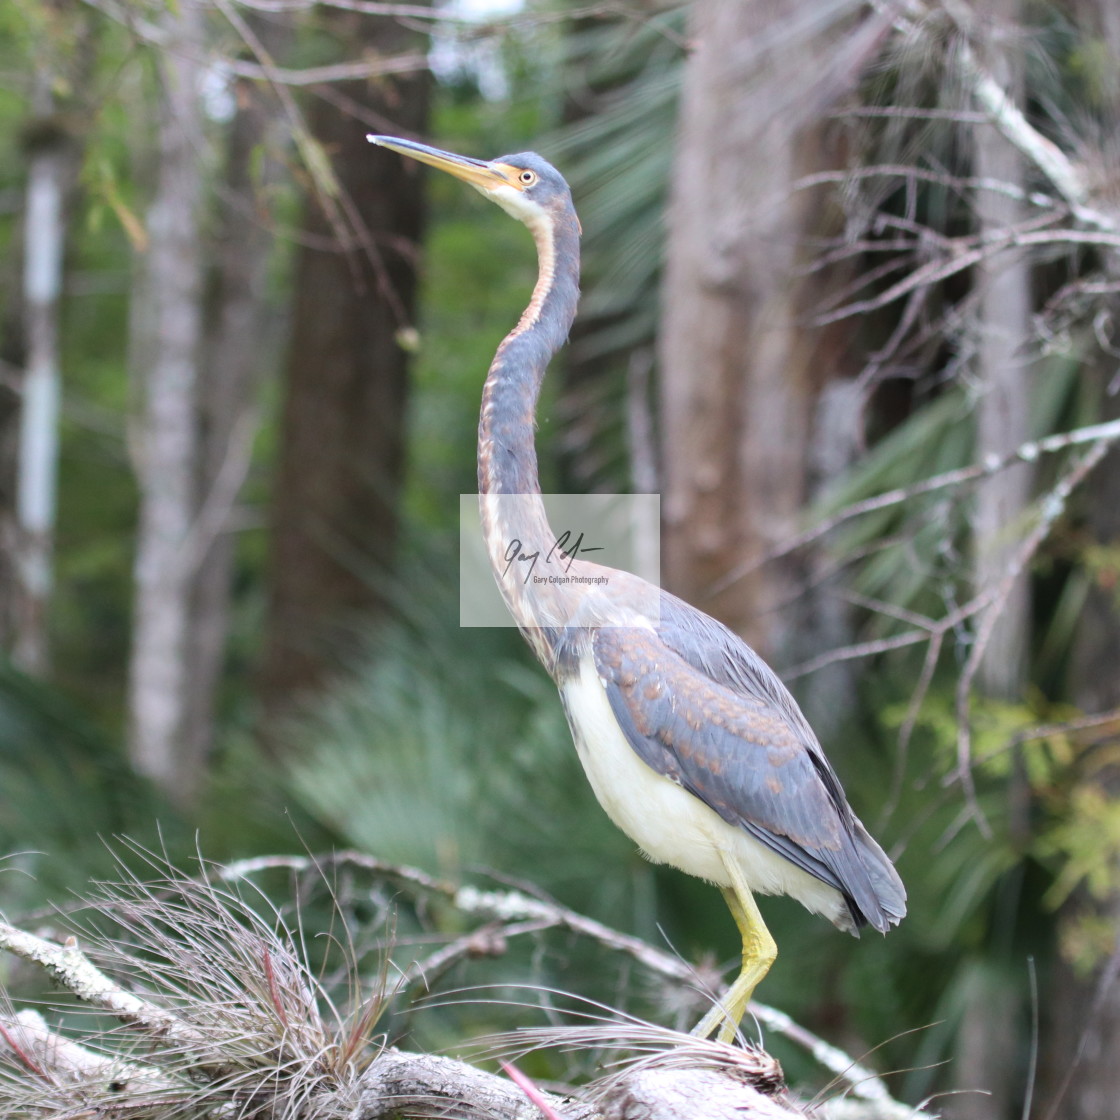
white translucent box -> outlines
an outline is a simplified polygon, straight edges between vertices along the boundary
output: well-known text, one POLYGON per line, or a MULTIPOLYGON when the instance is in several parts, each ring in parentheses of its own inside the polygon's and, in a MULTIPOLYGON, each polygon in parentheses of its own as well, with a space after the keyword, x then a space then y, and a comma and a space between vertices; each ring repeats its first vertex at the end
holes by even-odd
MULTIPOLYGON (((543 495, 485 495, 490 523, 502 527, 492 546, 504 573, 527 594, 553 588, 608 597, 622 593, 623 580, 618 573, 631 573, 648 582, 649 589, 636 588, 632 581, 625 581, 627 597, 633 607, 656 623, 659 611, 660 561, 660 496, 655 494, 547 494, 543 495), (518 532, 540 523, 538 502, 542 501, 550 532, 532 544, 526 542, 532 532, 518 532), (588 571, 575 562, 586 561, 606 570, 588 571)), ((484 537, 479 494, 460 495, 460 625, 467 627, 502 627, 518 625, 505 604, 492 569, 484 537)), ((585 618, 569 624, 587 625, 585 618)))

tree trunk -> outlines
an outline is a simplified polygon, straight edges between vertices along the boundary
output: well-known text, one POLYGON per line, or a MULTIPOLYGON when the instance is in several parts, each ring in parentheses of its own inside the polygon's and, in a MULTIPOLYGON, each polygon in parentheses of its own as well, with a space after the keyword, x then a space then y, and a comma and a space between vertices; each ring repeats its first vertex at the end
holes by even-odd
MULTIPOLYGON (((255 390, 261 369, 277 360, 266 292, 275 238, 265 195, 282 173, 275 152, 283 146, 274 96, 265 86, 244 81, 236 88, 237 108, 227 135, 226 163, 207 313, 198 395, 199 451, 196 505, 198 512, 187 653, 188 675, 182 750, 186 766, 201 774, 214 741, 218 687, 226 659, 235 557, 237 498, 249 466, 257 426, 255 390)), ((255 20, 254 30, 272 57, 279 57, 290 35, 286 25, 255 20)))
POLYGON ((712 588, 731 572, 752 565, 794 531, 807 494, 815 399, 825 379, 841 374, 840 350, 830 332, 812 332, 801 320, 815 302, 815 284, 796 279, 805 237, 821 213, 811 192, 793 193, 795 178, 824 165, 823 107, 858 74, 858 65, 838 76, 832 65, 841 53, 834 27, 795 39, 801 5, 794 0, 746 3, 741 0, 699 0, 692 9, 689 39, 695 46, 686 68, 668 220, 669 229, 659 356, 663 510, 663 576, 670 589, 731 625, 767 656, 789 656, 794 646, 789 618, 776 608, 792 599, 801 582, 796 564, 756 567, 716 593, 712 588))
MULTIPOLYGON (((1076 968, 1063 951, 1057 955, 1050 999, 1044 1003, 1051 1024, 1042 1044, 1043 1116, 1059 1116, 1066 1120, 1098 1120, 1115 1115, 1120 1095, 1120 979, 1116 973, 1120 938, 1120 867, 1113 867, 1111 894, 1093 899, 1086 891, 1075 892, 1059 911, 1059 930, 1094 930, 1092 941, 1103 943, 1102 959, 1086 974, 1076 968)), ((1071 698, 1078 708, 1090 714, 1120 708, 1120 603, 1117 595, 1116 568, 1102 570, 1092 586, 1082 612, 1071 663, 1071 698)), ((1115 554, 1120 547, 1120 449, 1112 449, 1087 481, 1088 535, 1098 548, 1115 554)), ((1110 799, 1120 798, 1120 764, 1107 761, 1108 743, 1097 748, 1086 780, 1101 788, 1110 799)), ((1103 391, 1105 382, 1116 374, 1113 362, 1095 372, 1102 390, 1101 420, 1120 417, 1120 402, 1103 391)))
POLYGON ((44 129, 30 157, 26 198, 24 252, 24 309, 26 346, 17 473, 16 542, 18 586, 12 660, 27 672, 43 674, 48 664, 47 609, 52 577, 61 386, 59 363, 59 318, 66 222, 65 198, 73 173, 74 164, 67 136, 56 128, 44 129))
MULTIPOLYGON (((976 460, 983 461, 990 455, 1002 457, 1030 438, 1031 356, 1032 322, 1030 260, 1023 252, 1006 251, 984 261, 976 268, 980 299, 978 311, 977 376, 981 394, 977 410, 976 460)), ((1030 500, 1033 470, 1023 462, 995 474, 978 486, 974 528, 976 589, 998 586, 1003 578, 1030 500)), ((1029 584, 1025 574, 1015 581, 990 639, 980 667, 979 684, 987 695, 1010 700, 1021 699, 1026 680, 1030 632, 1029 584)), ((1018 0, 1001 0, 987 9, 991 25, 986 62, 991 73, 1017 105, 1023 98, 1023 67, 1018 0)), ((1021 192, 1026 188, 1022 155, 992 124, 980 124, 974 132, 974 172, 979 179, 1004 183, 1021 192)), ((980 233, 995 236, 1024 220, 1021 200, 999 191, 979 189, 975 197, 980 233)))
MULTIPOLYGON (((384 607, 380 580, 393 562, 403 468, 407 359, 399 333, 411 324, 416 290, 415 252, 421 234, 422 202, 414 167, 365 141, 368 123, 406 135, 423 134, 427 119, 429 82, 426 73, 384 78, 375 88, 356 82, 332 86, 330 99, 316 101, 310 115, 311 133, 328 154, 363 239, 342 244, 316 199, 307 198, 304 241, 297 264, 292 333, 286 369, 286 391, 271 517, 270 585, 261 695, 267 717, 284 713, 295 698, 315 690, 337 662, 357 623, 384 607)), ((331 10, 320 16, 337 35, 368 50, 391 54, 408 45, 417 33, 386 21, 370 21, 347 11, 331 10)))
MULTIPOLYGON (((978 293, 976 375, 980 396, 977 406, 975 460, 1005 455, 1030 438, 1032 308, 1030 258, 1012 249, 985 260, 975 269, 978 293)), ((968 990, 953 1068, 954 1087, 961 1091, 946 1103, 946 1113, 955 1120, 996 1120, 1009 1116, 1020 1093, 1019 1072, 1010 1060, 1016 1046, 1014 1026, 1021 1021, 1019 984, 1007 980, 999 970, 992 970, 968 990)), ((1023 462, 985 479, 977 488, 973 528, 974 582, 977 591, 1000 588, 1021 534, 1031 495, 1033 469, 1023 462)), ((1009 590, 981 661, 977 681, 982 694, 1007 702, 1021 700, 1026 689, 1031 630, 1028 574, 1022 572, 1009 590)), ((985 64, 1015 105, 1023 100, 1023 67, 1019 0, 1000 0, 986 8, 985 64)), ((973 132, 975 177, 1024 191, 1025 179, 1022 156, 994 125, 978 123, 973 132)), ((999 190, 979 188, 974 199, 980 233, 994 237, 1023 221, 1021 201, 999 190)), ((1010 775, 1007 794, 1012 806, 1012 827, 1020 844, 1029 841, 1029 789, 1018 767, 1010 775)))
MULTIPOLYGON (((1120 867, 1113 867, 1110 891, 1102 898, 1090 898, 1087 891, 1077 891, 1059 910, 1059 932, 1092 929, 1103 944, 1101 958, 1088 974, 1076 968, 1064 951, 1057 955, 1049 997, 1042 1000, 1050 1024, 1043 1038, 1039 1115, 1070 1120, 1095 1120, 1116 1115, 1120 1092, 1120 981, 1117 974, 1120 948, 1120 867)), ((1090 714, 1120 707, 1120 604, 1115 563, 1097 571, 1081 613, 1070 666, 1070 698, 1079 709, 1090 714)), ((1120 9, 1110 0, 1089 0, 1081 6, 1086 18, 1082 32, 1095 49, 1105 48, 1095 71, 1101 84, 1101 137, 1114 136, 1120 127, 1120 9)), ((1114 558, 1120 548, 1120 450, 1113 447, 1086 483, 1087 535, 1091 546, 1114 558)), ((1097 785, 1111 800, 1120 797, 1120 770, 1112 741, 1087 752, 1087 781, 1097 785)), ((1099 420, 1120 418, 1120 398, 1115 391, 1116 363, 1112 354, 1100 356, 1092 372, 1100 402, 1099 420)), ((1111 280, 1120 276, 1120 254, 1113 252, 1104 260, 1111 280)))
POLYGON ((202 259, 200 210, 204 168, 204 140, 198 91, 201 76, 203 11, 200 0, 182 0, 164 14, 162 25, 167 38, 157 56, 161 85, 158 182, 146 217, 150 246, 139 265, 133 303, 133 359, 142 405, 135 437, 136 469, 140 503, 136 551, 133 632, 129 671, 129 750, 132 763, 178 803, 188 803, 199 775, 191 770, 181 752, 187 693, 187 640, 191 608, 190 534, 194 521, 198 439, 196 416, 199 347, 201 332, 202 259))
POLYGON ((80 161, 78 144, 59 106, 55 91, 58 85, 83 88, 90 64, 91 21, 85 13, 67 16, 66 30, 72 38, 62 49, 49 33, 40 48, 27 136, 28 170, 24 219, 22 309, 23 372, 19 413, 20 425, 17 455, 10 600, 0 611, 11 616, 13 662, 29 673, 43 674, 49 663, 48 610, 53 574, 53 543, 55 524, 61 390, 59 343, 64 258, 66 249, 69 197, 75 186, 80 161))

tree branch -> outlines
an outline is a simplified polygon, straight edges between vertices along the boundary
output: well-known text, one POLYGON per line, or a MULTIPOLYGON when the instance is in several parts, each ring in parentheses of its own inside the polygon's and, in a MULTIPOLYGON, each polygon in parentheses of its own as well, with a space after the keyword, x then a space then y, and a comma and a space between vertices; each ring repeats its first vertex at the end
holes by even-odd
POLYGON ((67 990, 80 999, 157 1039, 197 1044, 202 1037, 168 1012, 131 994, 112 981, 92 963, 78 947, 77 938, 70 938, 61 946, 0 921, 0 947, 42 968, 67 990))
MULTIPOLYGON (((497 891, 455 885, 413 868, 390 864, 360 852, 344 851, 318 857, 305 856, 257 857, 215 867, 212 876, 231 882, 267 869, 283 868, 320 875, 327 866, 354 865, 399 883, 444 897, 463 913, 497 923, 487 936, 509 938, 549 928, 562 928, 588 938, 609 949, 631 957, 651 973, 687 990, 709 994, 709 986, 694 966, 635 937, 613 929, 553 901, 513 890, 497 891)), ((780 1010, 753 1000, 748 1011, 762 1027, 806 1049, 817 1063, 848 1088, 854 1098, 866 1102, 889 1102, 908 1117, 911 1110, 892 1100, 886 1084, 876 1073, 801 1026, 780 1010)), ((455 954, 467 946, 471 934, 453 944, 449 951, 455 954)))
MULTIPOLYGON (((368 1062, 356 1061, 351 1034, 333 1040, 288 1029, 291 1013, 319 1023, 316 993, 296 976, 281 975, 293 950, 278 939, 274 948, 259 943, 260 927, 241 926, 246 914, 213 909, 219 898, 207 885, 183 881, 180 900, 130 882, 119 899, 110 894, 98 904, 120 921, 141 952, 167 957, 166 927, 174 923, 183 959, 170 960, 171 971, 144 972, 144 982, 163 981, 146 999, 133 995, 95 966, 72 938, 62 946, 3 922, 0 926, 0 946, 45 970, 70 993, 146 1035, 147 1065, 127 1064, 64 1037, 35 1013, 0 1014, 0 1103, 20 1113, 33 1103, 43 1116, 84 1115, 160 1116, 172 1108, 227 1114, 282 1114, 294 1119, 345 1113, 354 1120, 383 1120, 403 1114, 469 1120, 500 1116, 512 1120, 538 1120, 542 1113, 560 1120, 655 1120, 695 1113, 701 1101, 706 1120, 786 1120, 806 1114, 786 1102, 780 1083, 753 1073, 778 1067, 736 1047, 663 1032, 669 1048, 587 1089, 583 1100, 542 1091, 522 1076, 512 1081, 454 1059, 381 1047, 368 1062), (239 1051, 225 1065, 213 1061, 214 1040, 236 1028, 239 1051), (194 992, 190 981, 222 975, 220 992, 194 992), (246 975, 246 966, 262 968, 266 985, 246 975), (199 973, 195 955, 204 948, 211 958, 199 973), (214 1035, 195 1028, 190 1017, 211 1023, 214 1035), (176 1011, 159 1004, 169 996, 176 1001, 176 1011)), ((536 909, 534 901, 513 891, 504 903, 497 892, 473 896, 459 892, 466 907, 523 912, 536 909)), ((119 941, 105 938, 98 949, 122 975, 139 965, 119 941)), ((402 878, 434 883, 406 868, 402 878)), ((93 1035, 106 1043, 111 1034, 93 1035)))
POLYGON ((943 472, 905 487, 899 487, 851 504, 819 521, 810 528, 788 539, 775 549, 734 569, 713 586, 710 593, 715 594, 748 575, 761 565, 785 557, 818 540, 847 522, 863 515, 904 503, 920 496, 985 478, 1019 462, 1033 463, 1043 455, 1097 441, 1109 446, 1120 440, 1120 420, 1112 420, 1025 442, 1004 456, 987 456, 982 462, 943 472))

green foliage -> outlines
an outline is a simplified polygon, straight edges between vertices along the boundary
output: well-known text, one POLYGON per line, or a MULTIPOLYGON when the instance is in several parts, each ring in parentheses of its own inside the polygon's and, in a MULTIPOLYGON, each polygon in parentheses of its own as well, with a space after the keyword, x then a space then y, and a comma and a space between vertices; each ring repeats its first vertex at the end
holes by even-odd
POLYGON ((456 878, 471 868, 492 868, 536 883, 573 905, 630 925, 633 882, 649 873, 630 845, 603 815, 586 785, 552 682, 523 655, 517 631, 460 630, 453 589, 426 576, 423 591, 406 587, 396 600, 420 603, 420 612, 378 631, 364 660, 289 731, 304 746, 289 768, 290 788, 306 808, 347 843, 385 858, 456 878))
MULTIPOLYGON (((938 853, 923 871, 941 886, 938 892, 951 901, 939 918, 940 940, 960 943, 965 917, 976 912, 999 875, 1024 858, 1046 863, 1057 879, 1039 905, 1054 906, 1064 898, 1063 883, 1077 883, 1086 873, 1082 859, 1088 852, 1079 842, 1104 823, 1100 815, 1086 812, 1095 803, 1080 784, 1083 759, 1070 734, 1059 732, 1024 739, 1022 732, 1045 719, 1059 724, 1078 715, 1069 707, 1047 705, 1039 695, 1034 706, 974 696, 971 703, 970 767, 987 836, 982 854, 978 860, 970 838, 974 825, 968 823, 968 806, 956 795, 944 799, 948 810, 961 816, 950 823, 935 809, 918 831, 930 838, 920 846, 938 853), (1033 826, 1025 830, 1018 814, 1026 801, 1035 806, 1033 826), (933 823, 944 831, 939 838, 925 830, 933 823)), ((939 689, 926 699, 914 728, 910 753, 921 759, 920 783, 957 790, 959 781, 959 739, 955 692, 939 689)), ((908 704, 896 703, 883 709, 883 724, 886 729, 900 730, 910 714, 908 704)), ((1107 840, 1101 844, 1102 868, 1093 867, 1094 873, 1102 873, 1110 850, 1107 840)))
MULTIPOLYGON (((866 596, 937 617, 966 590, 971 568, 966 558, 971 545, 971 486, 958 485, 921 494, 848 522, 834 534, 832 549, 837 558, 853 557, 853 586, 866 596)), ((825 490, 809 514, 809 522, 823 520, 853 504, 885 492, 912 488, 928 478, 972 464, 976 399, 967 387, 949 388, 917 410, 878 441, 854 467, 825 490)), ((1039 364, 1036 393, 1032 394, 1031 437, 1038 438, 1056 429, 1061 418, 1075 407, 1079 367, 1066 356, 1055 356, 1039 364)), ((889 631, 900 628, 898 621, 877 616, 874 626, 889 631)))
POLYGON ((1084 886, 1091 898, 1105 902, 1115 891, 1116 868, 1120 865, 1120 802, 1099 785, 1083 783, 1072 790, 1063 817, 1038 838, 1038 849, 1041 855, 1054 859, 1060 870, 1046 898, 1047 904, 1056 907, 1065 902, 1078 886, 1084 886))
POLYGON ((568 37, 566 67, 574 86, 578 81, 593 108, 562 128, 552 140, 557 158, 561 159, 577 200, 584 231, 584 293, 580 314, 588 325, 578 344, 582 360, 621 354, 638 345, 653 343, 658 315, 658 289, 665 234, 663 219, 672 163, 674 129, 684 56, 679 37, 684 27, 684 7, 672 7, 636 25, 626 20, 585 25, 568 37))
POLYGON ((649 388, 632 382, 634 370, 652 369, 661 296, 659 292, 666 233, 664 215, 672 169, 676 115, 685 51, 682 42, 685 8, 674 4, 643 19, 590 20, 576 24, 565 42, 563 72, 569 108, 565 122, 545 142, 570 182, 583 227, 583 273, 580 313, 566 358, 564 403, 567 432, 562 448, 564 472, 581 488, 626 491, 634 484, 623 420, 646 387, 646 406, 654 412, 649 388))
POLYGON ((135 775, 110 739, 56 689, 35 681, 0 663, 0 790, 3 794, 3 811, 0 815, 0 852, 9 853, 0 869, 10 872, 0 880, 0 908, 10 912, 49 901, 60 903, 67 892, 85 884, 87 877, 109 872, 114 861, 103 842, 124 832, 141 842, 158 843, 157 829, 172 845, 182 836, 175 816, 147 783, 135 775))

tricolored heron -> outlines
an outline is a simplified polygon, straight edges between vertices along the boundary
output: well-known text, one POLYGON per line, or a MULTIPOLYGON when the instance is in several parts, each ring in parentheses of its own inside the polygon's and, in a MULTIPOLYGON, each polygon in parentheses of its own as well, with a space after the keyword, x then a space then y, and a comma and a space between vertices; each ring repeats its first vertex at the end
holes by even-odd
POLYGON ((777 954, 753 894, 787 894, 856 936, 864 924, 884 933, 905 915, 905 889, 891 862, 853 813, 820 744, 790 693, 770 668, 734 632, 695 608, 631 575, 574 558, 571 571, 592 581, 606 572, 607 583, 527 582, 509 565, 507 547, 516 538, 526 554, 556 547, 540 495, 534 435, 536 403, 548 361, 567 339, 579 297, 580 228, 568 185, 556 169, 532 152, 482 162, 395 137, 369 136, 370 141, 458 176, 528 226, 536 241, 539 271, 533 294, 519 321, 499 346, 484 384, 478 442, 478 480, 487 549, 503 596, 523 634, 558 686, 580 760, 602 807, 650 858, 720 885, 743 938, 742 970, 722 1001, 698 1025, 695 1033, 732 1040, 752 994, 777 954), (487 496, 524 495, 513 504, 490 503, 487 496))

